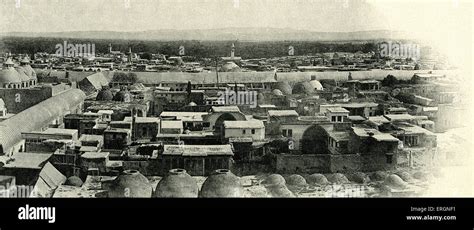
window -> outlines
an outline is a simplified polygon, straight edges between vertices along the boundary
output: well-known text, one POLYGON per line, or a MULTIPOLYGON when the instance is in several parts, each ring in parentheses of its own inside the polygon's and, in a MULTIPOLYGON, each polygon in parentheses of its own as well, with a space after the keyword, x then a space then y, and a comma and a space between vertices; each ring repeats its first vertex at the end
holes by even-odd
POLYGON ((246 135, 244 134, 246 134, 246 130, 244 128, 242 131, 242 134, 246 135))
POLYGON ((337 116, 337 122, 342 122, 342 116, 337 116))
POLYGON ((331 116, 331 120, 332 122, 336 122, 336 116, 331 116))
POLYGON ((253 134, 255 134, 255 129, 252 129, 251 132, 253 134))
POLYGON ((291 129, 287 130, 288 134, 287 132, 287 137, 292 137, 292 130, 291 129))
POLYGON ((393 155, 386 155, 386 163, 388 164, 392 164, 393 160, 393 155))

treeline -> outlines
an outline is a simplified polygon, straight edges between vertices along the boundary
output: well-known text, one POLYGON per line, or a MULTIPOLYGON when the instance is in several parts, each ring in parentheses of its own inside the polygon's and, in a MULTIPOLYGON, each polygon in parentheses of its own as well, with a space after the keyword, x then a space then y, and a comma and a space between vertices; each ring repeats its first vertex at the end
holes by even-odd
MULTIPOLYGON (((232 41, 151 41, 125 40, 81 39, 48 38, 38 37, 37 38, 25 37, 5 37, 0 40, 0 52, 25 53, 31 54, 37 52, 41 52, 56 53, 56 44, 63 44, 65 40, 69 44, 95 44, 95 53, 107 53, 109 44, 112 44, 113 50, 127 52, 131 48, 133 52, 142 53, 159 53, 171 56, 179 56, 180 46, 184 47, 184 56, 194 56, 200 58, 229 56, 231 47, 232 41)), ((235 41, 235 55, 244 58, 265 58, 281 56, 288 56, 291 45, 295 55, 311 55, 326 52, 356 52, 360 51, 365 53, 376 50, 377 44, 374 42, 363 43, 359 42, 338 43, 302 41, 259 42, 235 41)))

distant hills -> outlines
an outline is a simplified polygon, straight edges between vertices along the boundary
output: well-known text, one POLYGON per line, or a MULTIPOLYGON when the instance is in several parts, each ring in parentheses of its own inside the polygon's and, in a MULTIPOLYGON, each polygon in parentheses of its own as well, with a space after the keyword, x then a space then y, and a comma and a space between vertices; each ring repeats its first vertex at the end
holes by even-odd
POLYGON ((165 41, 188 40, 219 41, 228 41, 232 40, 247 41, 344 41, 365 40, 410 39, 405 32, 399 31, 380 30, 347 32, 318 32, 305 30, 274 28, 225 28, 223 29, 176 30, 170 29, 131 32, 101 31, 81 31, 59 32, 14 32, 0 33, 0 36, 31 37, 64 38, 87 39, 112 39, 135 40, 152 40, 165 41))

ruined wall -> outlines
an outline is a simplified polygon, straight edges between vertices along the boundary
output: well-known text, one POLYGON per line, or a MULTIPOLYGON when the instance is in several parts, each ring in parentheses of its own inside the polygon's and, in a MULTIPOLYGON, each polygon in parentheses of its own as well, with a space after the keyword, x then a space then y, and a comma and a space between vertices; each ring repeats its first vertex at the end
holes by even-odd
POLYGON ((334 173, 341 172, 353 172, 360 171, 361 167, 360 155, 354 154, 343 154, 335 155, 331 154, 330 161, 330 172, 334 173))

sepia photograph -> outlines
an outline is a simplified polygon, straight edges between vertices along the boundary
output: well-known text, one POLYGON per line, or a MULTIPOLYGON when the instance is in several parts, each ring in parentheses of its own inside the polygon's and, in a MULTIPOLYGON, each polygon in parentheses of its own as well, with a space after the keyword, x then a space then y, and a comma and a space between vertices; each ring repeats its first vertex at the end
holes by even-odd
POLYGON ((118 0, 0 0, 0 205, 10 220, 0 219, 0 230, 4 222, 49 224, 66 220, 64 206, 70 202, 88 204, 91 215, 99 215, 96 206, 114 213, 113 203, 138 202, 133 204, 161 206, 176 201, 181 206, 201 205, 218 200, 237 203, 282 202, 300 206, 338 203, 342 209, 345 202, 367 203, 376 216, 375 206, 403 205, 388 219, 411 224, 429 223, 452 224, 468 221, 471 229, 474 223, 461 212, 472 212, 474 193, 473 121, 469 118, 473 111, 473 2, 468 0, 118 0), (418 200, 424 205, 409 205, 418 200))

